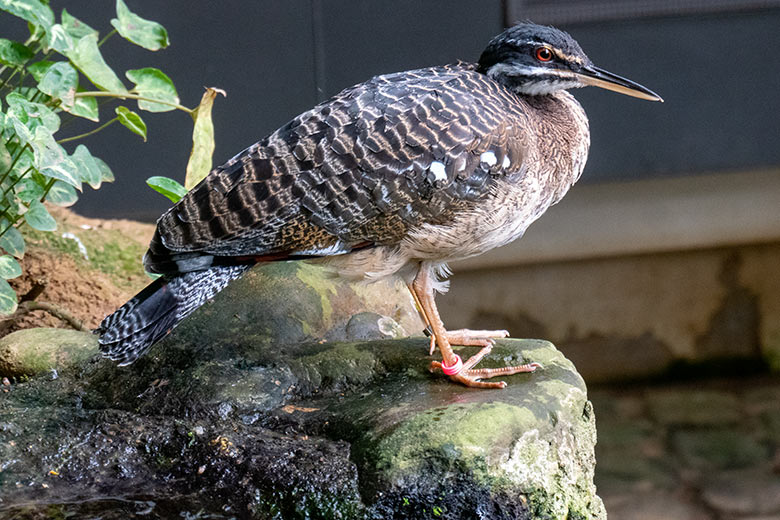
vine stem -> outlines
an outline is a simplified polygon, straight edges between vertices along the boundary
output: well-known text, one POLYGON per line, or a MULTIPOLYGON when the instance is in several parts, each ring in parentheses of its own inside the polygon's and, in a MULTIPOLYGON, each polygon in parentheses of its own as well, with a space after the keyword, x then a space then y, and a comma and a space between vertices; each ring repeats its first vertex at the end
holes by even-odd
POLYGON ((55 141, 59 144, 76 140, 87 137, 96 133, 102 130, 110 125, 115 122, 119 120, 119 118, 115 117, 102 125, 88 132, 74 136, 62 139, 55 141))
POLYGON ((185 112, 191 115, 195 111, 179 104, 151 98, 129 92, 90 91, 89 91, 75 93, 75 97, 112 97, 122 99, 133 99, 166 105, 185 112))
POLYGON ((26 149, 31 146, 29 144, 25 144, 19 151, 17 155, 14 159, 8 170, 5 172, 0 180, 0 184, 2 184, 10 174, 17 163, 20 159, 26 149))
POLYGON ((9 317, 3 319, 0 323, 0 330, 4 331, 11 326, 23 316, 33 311, 40 310, 47 312, 53 316, 65 322, 74 329, 85 332, 91 331, 84 323, 64 308, 53 303, 30 300, 26 300, 19 303, 17 311, 9 317))
POLYGON ((44 190, 44 192, 40 199, 41 204, 45 201, 46 197, 52 188, 57 179, 53 178, 51 178, 48 182, 44 190))
POLYGON ((31 171, 33 170, 33 166, 30 166, 14 181, 3 191, 2 196, 4 197, 31 171))
POLYGON ((8 226, 3 229, 0 233, 0 237, 2 237, 11 228, 15 226, 15 224, 22 218, 21 214, 12 220, 8 218, 9 222, 8 226))
MULTIPOLYGON (((52 178, 48 181, 43 194, 39 199, 42 204, 50 191, 57 180, 58 179, 52 178)), ((9 229, 13 227, 22 219, 23 215, 18 215, 13 221, 9 218, 9 223, 0 233, 1 238, 9 229)), ((33 169, 31 167, 19 178, 21 179, 28 172, 33 169)))
MULTIPOLYGON (((0 77, 0 89, 4 88, 9 81, 13 78, 14 73, 12 73, 12 75, 7 79, 3 79, 0 77)), ((3 66, 1 67, 0 68, 0 76, 7 70, 8 66, 3 66)))
POLYGON ((99 41, 97 45, 99 48, 112 36, 117 33, 117 29, 114 29, 108 33, 99 41))

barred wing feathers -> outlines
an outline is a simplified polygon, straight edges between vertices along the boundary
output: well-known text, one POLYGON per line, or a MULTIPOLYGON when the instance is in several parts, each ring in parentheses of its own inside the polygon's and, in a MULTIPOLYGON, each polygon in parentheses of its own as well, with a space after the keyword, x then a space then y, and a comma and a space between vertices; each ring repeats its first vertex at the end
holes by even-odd
POLYGON ((161 218, 147 260, 149 270, 165 272, 176 267, 165 263, 169 256, 189 252, 227 257, 289 255, 322 251, 346 252, 357 245, 398 243, 409 230, 425 223, 443 224, 491 193, 497 178, 508 173, 503 166, 522 164, 523 147, 522 130, 524 117, 513 94, 474 70, 474 65, 462 63, 382 76, 348 89, 296 118, 216 169, 161 218))

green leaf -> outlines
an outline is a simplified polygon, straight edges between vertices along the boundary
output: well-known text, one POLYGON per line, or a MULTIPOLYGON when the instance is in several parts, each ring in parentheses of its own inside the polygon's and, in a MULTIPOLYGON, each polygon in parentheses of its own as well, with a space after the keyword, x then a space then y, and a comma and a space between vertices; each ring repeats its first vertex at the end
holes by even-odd
POLYGON ((139 115, 123 106, 118 106, 115 110, 121 124, 137 135, 142 136, 143 140, 146 141, 147 133, 147 128, 145 123, 139 115))
POLYGON ((102 181, 102 175, 100 167, 84 144, 78 145, 71 158, 80 173, 82 180, 90 185, 94 189, 98 189, 102 181))
POLYGON ((76 43, 85 36, 94 34, 97 38, 98 32, 78 19, 70 15, 67 10, 63 9, 62 16, 62 24, 53 24, 43 37, 42 42, 46 51, 52 49, 66 56, 73 51, 76 43))
POLYGON ((17 92, 11 92, 6 97, 6 101, 9 106, 6 117, 15 117, 31 131, 35 130, 38 126, 43 126, 53 133, 59 130, 60 122, 59 116, 52 110, 46 106, 40 103, 31 102, 21 94, 17 92))
MULTIPOLYGON (((0 203, 2 203, 4 207, 3 214, 8 217, 13 218, 14 216, 12 211, 18 203, 16 194, 9 192, 5 194, 5 198, 0 193, 0 203)), ((4 180, 0 185, 3 190, 7 189, 10 184, 8 180, 4 180)))
MULTIPOLYGON (((85 97, 76 97, 73 106, 63 108, 67 111, 72 114, 95 122, 99 122, 99 113, 97 99, 93 96, 89 96, 85 97)), ((77 87, 77 92, 84 90, 77 87)))
POLYGON ((54 139, 51 133, 42 127, 38 127, 35 132, 34 137, 30 144, 32 145, 35 159, 35 167, 40 173, 49 177, 64 181, 80 190, 81 188, 81 177, 77 167, 69 157, 65 151, 54 139))
MULTIPOLYGON (((154 68, 144 68, 140 69, 127 70, 126 77, 136 85, 131 91, 142 96, 170 103, 179 104, 179 98, 175 87, 171 79, 164 73, 158 69, 154 68)), ((146 101, 138 100, 138 108, 152 112, 162 112, 174 110, 174 107, 146 101)))
POLYGON ((54 98, 60 99, 65 107, 71 107, 75 102, 75 94, 78 83, 78 73, 68 62, 58 62, 50 67, 41 79, 38 85, 38 89, 54 98))
POLYGON ((174 180, 166 177, 158 176, 154 176, 147 179, 147 183, 151 188, 165 196, 175 203, 179 201, 187 192, 187 191, 181 184, 174 180))
MULTIPOLYGON (((5 140, 0 138, 0 173, 7 172, 13 162, 13 158, 10 153, 5 144, 5 140)), ((0 125, 0 129, 3 127, 0 125)))
POLYGON ((74 39, 61 24, 54 24, 45 34, 42 40, 44 51, 54 50, 63 55, 67 55, 74 50, 74 39))
POLYGON ((98 37, 96 33, 91 33, 82 37, 76 44, 74 49, 66 54, 73 64, 94 84, 101 89, 113 92, 126 92, 126 88, 114 72, 106 63, 102 56, 98 47, 98 37))
POLYGON ((43 27, 47 32, 54 23, 54 15, 49 6, 37 0, 0 0, 0 9, 8 12, 13 15, 17 16, 38 27, 43 27))
POLYGON ((98 31, 94 29, 82 21, 69 14, 66 9, 63 8, 61 16, 62 25, 65 30, 73 39, 78 40, 87 35, 92 34, 98 35, 98 31))
MULTIPOLYGON (((21 151, 21 155, 16 162, 13 168, 8 175, 7 181, 15 181, 19 179, 25 171, 29 169, 33 164, 33 155, 32 150, 28 148, 25 148, 21 151)), ((14 147, 14 149, 9 151, 11 158, 15 158, 20 152, 20 146, 18 145, 14 147)), ((5 168, 4 172, 7 172, 10 166, 10 162, 5 168)), ((2 187, 7 188, 7 185, 2 187)))
POLYGON ((58 206, 64 207, 68 207, 74 204, 78 199, 78 195, 76 191, 72 186, 61 181, 56 181, 53 185, 45 199, 46 201, 58 206))
POLYGON ((27 71, 32 75, 36 82, 40 81, 46 72, 55 62, 50 61, 46 60, 41 60, 41 61, 27 65, 27 71))
POLYGON ((135 44, 152 51, 156 51, 169 45, 169 41, 167 32, 163 26, 156 22, 144 19, 130 11, 123 0, 116 0, 116 8, 118 19, 112 19, 111 23, 117 30, 121 36, 135 44))
POLYGON ((23 203, 28 204, 34 200, 40 200, 43 195, 44 195, 45 189, 42 185, 28 175, 16 182, 16 186, 14 188, 14 195, 23 203))
POLYGON ((15 133, 21 144, 25 145, 31 143, 34 138, 33 134, 30 130, 16 115, 9 112, 6 117, 7 121, 13 128, 15 133))
POLYGON ((107 163, 98 157, 94 157, 94 158, 98 165, 100 169, 101 173, 101 182, 113 182, 115 179, 114 175, 107 163))
POLYGON ((24 214, 25 221, 34 229, 41 231, 53 231, 57 229, 57 224, 53 217, 49 213, 45 206, 41 202, 36 200, 31 203, 28 209, 24 214))
MULTIPOLYGON (((25 250, 25 243, 23 237, 16 227, 11 226, 0 238, 0 247, 7 253, 12 255, 17 258, 21 258, 24 254, 25 250)), ((0 231, 4 230, 9 226, 9 221, 4 218, 0 218, 0 231)))
MULTIPOLYGON (((29 157, 24 156, 18 161, 10 175, 11 179, 11 185, 15 184, 20 181, 28 178, 30 173, 35 169, 30 167, 33 165, 29 162, 29 157), (28 159, 27 161, 20 160, 22 159, 28 159)), ((10 198, 13 202, 10 202, 6 208, 6 210, 11 209, 18 204, 14 199, 15 194, 9 193, 6 196, 10 198)))
POLYGON ((22 274, 22 269, 18 262, 11 256, 7 254, 0 256, 0 279, 6 280, 16 278, 22 274))
POLYGON ((213 104, 217 94, 227 95, 223 90, 212 88, 207 88, 194 115, 195 119, 192 140, 193 144, 186 170, 185 185, 187 190, 191 189, 203 179, 210 172, 215 144, 214 139, 214 129, 211 115, 213 104))
POLYGON ((17 308, 18 302, 16 293, 6 280, 0 279, 0 314, 7 315, 14 313, 17 308))
POLYGON ((27 61, 33 58, 34 54, 30 49, 21 43, 14 41, 0 38, 0 63, 13 67, 23 66, 27 61))

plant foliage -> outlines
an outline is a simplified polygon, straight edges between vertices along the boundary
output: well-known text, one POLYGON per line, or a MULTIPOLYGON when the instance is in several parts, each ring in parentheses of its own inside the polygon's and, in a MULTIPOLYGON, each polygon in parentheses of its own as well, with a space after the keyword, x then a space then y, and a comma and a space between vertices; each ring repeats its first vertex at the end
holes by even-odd
MULTIPOLYGON (((193 149, 187 171, 187 187, 209 173, 214 144, 211 117, 214 89, 208 89, 201 106, 191 109, 181 105, 174 83, 163 71, 149 67, 129 70, 123 75, 134 85, 129 89, 101 54, 101 45, 116 33, 129 42, 154 52, 169 46, 168 34, 163 26, 131 12, 123 0, 116 0, 116 17, 110 21, 114 29, 101 39, 99 32, 63 9, 58 20, 47 0, 0 0, 0 21, 4 25, 15 17, 28 24, 29 36, 23 43, 0 37, 0 250, 0 314, 13 313, 17 305, 17 296, 7 281, 23 273, 18 261, 25 253, 25 241, 19 229, 23 224, 40 231, 54 231, 58 226, 44 203, 65 206, 74 204, 85 183, 97 190, 103 182, 111 182, 115 178, 106 162, 94 156, 83 143, 71 145, 117 122, 146 141, 147 125, 135 109, 148 112, 185 111, 194 118, 193 149), (84 134, 61 137, 61 121, 80 117, 99 124, 84 134), (101 122, 100 105, 113 102, 108 121, 101 122)), ((147 182, 175 202, 187 192, 177 181, 156 176, 147 182)))

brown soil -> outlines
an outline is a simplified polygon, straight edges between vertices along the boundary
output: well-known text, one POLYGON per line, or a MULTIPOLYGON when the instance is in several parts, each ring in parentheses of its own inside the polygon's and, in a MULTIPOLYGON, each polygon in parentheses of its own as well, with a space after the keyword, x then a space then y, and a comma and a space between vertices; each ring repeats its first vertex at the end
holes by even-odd
MULTIPOLYGON (((112 312, 151 280, 142 272, 141 257, 153 233, 153 225, 124 220, 104 220, 83 218, 67 210, 50 208, 60 227, 53 233, 26 233, 27 250, 21 262, 23 273, 19 278, 9 281, 21 299, 36 284, 43 284, 45 288, 35 301, 53 303, 83 322, 84 326, 91 329, 97 326, 104 317, 112 312), (128 267, 120 267, 120 262, 101 264, 101 254, 109 248, 116 250, 115 244, 119 244, 131 258, 123 258, 128 267), (86 246, 89 260, 79 252, 76 239, 62 237, 63 233, 72 233, 86 246), (137 252, 137 262, 132 261, 137 252)), ((4 328, 0 334, 24 328, 39 327, 70 327, 66 323, 45 311, 38 310, 22 315, 14 315, 12 326, 4 328)))

